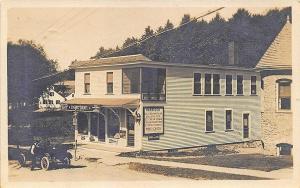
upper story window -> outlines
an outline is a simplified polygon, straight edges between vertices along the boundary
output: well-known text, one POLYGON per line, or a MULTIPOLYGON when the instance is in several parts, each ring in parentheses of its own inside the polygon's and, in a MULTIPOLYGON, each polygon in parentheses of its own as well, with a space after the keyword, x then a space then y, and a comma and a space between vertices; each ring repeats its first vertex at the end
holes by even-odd
POLYGON ((60 104, 60 100, 56 100, 56 104, 60 104))
POLYGON ((220 75, 218 74, 213 74, 213 94, 220 94, 220 75))
POLYGON ((146 100, 155 101, 159 100, 160 101, 165 101, 166 99, 166 69, 162 68, 152 68, 144 67, 146 68, 142 68, 142 79, 141 83, 142 87, 141 89, 142 93, 142 100, 146 100))
POLYGON ((85 73, 84 76, 84 92, 85 94, 89 94, 90 92, 90 73, 85 73))
POLYGON ((201 93, 201 73, 194 73, 194 95, 200 95, 201 93))
POLYGON ((213 131, 213 112, 212 110, 209 110, 205 111, 205 121, 206 131, 209 132, 213 131))
POLYGON ((43 100, 43 104, 48 104, 48 101, 44 99, 43 100))
POLYGON ((211 94, 211 74, 205 74, 205 94, 211 94))
POLYGON ((226 75, 226 95, 232 95, 232 75, 226 75))
POLYGON ((140 93, 140 68, 125 68, 127 69, 123 69, 122 82, 122 88, 123 94, 127 94, 140 93))
POLYGON ((256 78, 257 80, 256 76, 251 76, 251 95, 256 95, 257 93, 256 78))
POLYGON ((113 72, 107 72, 107 81, 106 79, 107 83, 107 94, 112 94, 113 92, 113 72))
POLYGON ((50 96, 54 96, 54 92, 50 92, 49 94, 50 96))
POLYGON ((278 109, 281 110, 291 110, 291 80, 285 79, 280 79, 282 80, 277 80, 278 86, 278 109))
POLYGON ((237 95, 243 95, 243 76, 241 75, 237 75, 237 95))
POLYGON ((49 102, 48 100, 49 104, 53 104, 53 100, 49 100, 49 102))

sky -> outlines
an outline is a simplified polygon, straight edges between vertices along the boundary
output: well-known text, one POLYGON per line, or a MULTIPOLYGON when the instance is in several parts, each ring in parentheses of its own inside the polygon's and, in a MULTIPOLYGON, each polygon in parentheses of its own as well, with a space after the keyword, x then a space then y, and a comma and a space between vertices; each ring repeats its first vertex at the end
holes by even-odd
MULTIPOLYGON (((8 10, 8 41, 17 42, 19 39, 32 40, 44 47, 48 58, 57 60, 59 64, 59 70, 67 69, 73 60, 86 60, 95 55, 101 45, 106 48, 113 48, 117 46, 121 46, 127 37, 139 37, 144 33, 144 29, 149 26, 155 30, 166 23, 168 19, 177 27, 184 14, 189 14, 193 17, 197 17, 202 15, 210 10, 217 9, 214 7, 209 8, 205 7, 136 7, 132 8, 128 7, 108 7, 80 8, 13 8, 8 10)), ((226 8, 219 11, 219 14, 226 19, 230 18, 237 10, 237 8, 226 8)), ((270 9, 266 7, 252 8, 244 8, 255 14, 265 14, 270 9)), ((204 18, 209 21, 217 14, 213 14, 204 18)))

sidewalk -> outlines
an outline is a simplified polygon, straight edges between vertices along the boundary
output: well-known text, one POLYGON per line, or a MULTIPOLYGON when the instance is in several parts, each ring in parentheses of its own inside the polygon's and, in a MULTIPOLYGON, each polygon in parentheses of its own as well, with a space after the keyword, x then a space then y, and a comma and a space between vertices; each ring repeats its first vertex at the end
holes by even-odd
POLYGON ((120 153, 112 151, 110 151, 96 150, 98 149, 82 148, 82 147, 78 149, 81 151, 93 151, 92 154, 93 157, 97 156, 102 158, 103 163, 109 165, 113 166, 119 164, 129 163, 132 162, 146 164, 158 165, 171 167, 178 168, 184 168, 198 170, 202 170, 216 172, 231 174, 240 175, 250 176, 262 178, 281 179, 288 179, 293 177, 293 169, 291 168, 271 171, 271 172, 260 171, 258 170, 244 169, 232 168, 213 166, 194 164, 183 163, 167 161, 162 161, 147 159, 138 158, 122 157, 116 156, 120 153))

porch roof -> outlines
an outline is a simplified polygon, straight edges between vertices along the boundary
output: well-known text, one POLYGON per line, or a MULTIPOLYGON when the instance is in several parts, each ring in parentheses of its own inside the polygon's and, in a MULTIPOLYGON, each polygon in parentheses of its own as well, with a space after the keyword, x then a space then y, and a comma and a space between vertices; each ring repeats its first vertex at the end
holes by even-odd
POLYGON ((132 106, 138 106, 139 104, 139 99, 121 98, 73 98, 75 99, 68 100, 62 103, 66 104, 83 105, 97 105, 113 107, 132 106))

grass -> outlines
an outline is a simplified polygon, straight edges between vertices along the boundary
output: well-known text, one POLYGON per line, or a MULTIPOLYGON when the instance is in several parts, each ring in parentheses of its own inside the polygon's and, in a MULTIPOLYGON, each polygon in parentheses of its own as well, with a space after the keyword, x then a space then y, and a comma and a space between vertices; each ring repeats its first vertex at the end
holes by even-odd
POLYGON ((214 172, 202 170, 198 170, 183 168, 176 168, 158 165, 146 164, 129 162, 129 169, 130 169, 141 172, 151 173, 163 175, 168 176, 172 176, 186 178, 198 180, 269 180, 266 178, 262 178, 250 176, 240 175, 238 175, 227 173, 214 172))
POLYGON ((236 154, 232 155, 224 155, 199 157, 179 158, 156 157, 142 157, 144 158, 156 160, 167 161, 179 162, 184 163, 197 164, 215 166, 232 168, 247 169, 259 170, 268 172, 271 171, 285 168, 289 168, 293 166, 293 160, 291 156, 281 156, 279 157, 260 154, 236 154))

